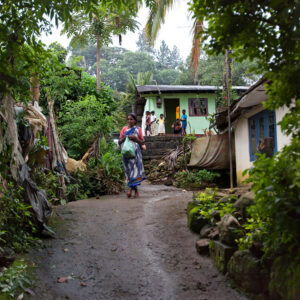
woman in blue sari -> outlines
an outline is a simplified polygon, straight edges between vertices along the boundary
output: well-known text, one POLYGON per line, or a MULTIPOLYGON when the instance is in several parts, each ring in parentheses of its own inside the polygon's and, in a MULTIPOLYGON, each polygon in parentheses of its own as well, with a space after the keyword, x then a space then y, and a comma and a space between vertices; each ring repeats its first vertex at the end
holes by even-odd
POLYGON ((142 181, 146 179, 144 169, 142 158, 141 148, 144 148, 144 140, 141 128, 137 126, 137 118, 135 114, 131 113, 127 115, 127 122, 128 126, 124 126, 121 131, 119 139, 119 144, 121 148, 127 136, 133 142, 135 149, 135 158, 127 158, 123 155, 122 157, 123 165, 126 176, 128 186, 127 197, 131 197, 133 191, 135 192, 134 197, 138 197, 139 195, 137 187, 142 181))

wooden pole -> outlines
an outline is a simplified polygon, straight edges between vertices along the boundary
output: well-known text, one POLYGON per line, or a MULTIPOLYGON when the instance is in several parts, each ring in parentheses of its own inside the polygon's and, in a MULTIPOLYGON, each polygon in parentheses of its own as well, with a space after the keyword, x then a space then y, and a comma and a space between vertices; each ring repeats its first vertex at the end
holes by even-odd
POLYGON ((230 108, 230 87, 229 83, 230 67, 229 55, 229 51, 227 48, 225 51, 225 59, 226 79, 226 87, 227 99, 228 119, 228 132, 229 148, 229 152, 230 172, 230 187, 232 190, 233 186, 233 171, 232 152, 232 148, 231 131, 231 127, 230 108))

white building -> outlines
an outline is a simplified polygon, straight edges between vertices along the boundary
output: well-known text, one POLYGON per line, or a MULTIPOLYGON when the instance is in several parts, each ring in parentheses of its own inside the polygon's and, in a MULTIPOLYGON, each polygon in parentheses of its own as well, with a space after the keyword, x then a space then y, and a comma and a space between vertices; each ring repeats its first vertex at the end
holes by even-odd
MULTIPOLYGON (((255 159, 255 155, 258 151, 258 147, 261 140, 267 140, 271 141, 271 151, 274 153, 281 150, 285 145, 289 144, 291 137, 284 134, 281 130, 279 123, 288 111, 288 108, 284 107, 273 111, 268 110, 263 107, 263 102, 267 100, 267 96, 264 85, 265 80, 261 79, 247 90, 244 95, 231 105, 231 118, 232 126, 234 129, 235 153, 237 184, 241 185, 247 176, 242 175, 243 171, 251 167, 255 159)), ((218 129, 225 132, 228 126, 227 117, 227 110, 216 115, 216 124, 218 129)))

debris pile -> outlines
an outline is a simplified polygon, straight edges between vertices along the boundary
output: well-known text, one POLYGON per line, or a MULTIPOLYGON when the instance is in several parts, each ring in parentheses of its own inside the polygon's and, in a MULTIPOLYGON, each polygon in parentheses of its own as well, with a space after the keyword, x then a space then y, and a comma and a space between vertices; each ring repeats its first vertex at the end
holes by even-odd
POLYGON ((191 148, 189 144, 185 150, 183 145, 180 145, 173 149, 168 152, 159 160, 153 159, 144 163, 145 171, 147 175, 147 179, 153 184, 159 184, 172 185, 174 181, 174 176, 177 172, 181 170, 185 170, 186 161, 189 159, 191 148))

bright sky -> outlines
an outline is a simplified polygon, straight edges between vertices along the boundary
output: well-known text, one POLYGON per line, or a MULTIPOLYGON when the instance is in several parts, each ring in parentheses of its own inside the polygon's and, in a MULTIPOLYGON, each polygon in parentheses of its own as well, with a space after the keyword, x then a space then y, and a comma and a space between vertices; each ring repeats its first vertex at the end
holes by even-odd
MULTIPOLYGON (((164 23, 160 30, 157 40, 155 44, 155 48, 159 48, 161 41, 164 40, 171 50, 175 44, 179 49, 180 53, 183 58, 186 58, 190 53, 192 45, 192 37, 191 30, 193 22, 191 18, 189 17, 187 1, 183 0, 175 1, 175 4, 173 8, 167 12, 165 25, 164 23)), ((61 27, 57 28, 53 27, 53 34, 49 36, 42 35, 42 40, 47 46, 53 42, 57 41, 65 47, 69 46, 69 39, 65 36, 61 36, 60 33, 61 27)), ((136 44, 138 37, 138 32, 134 33, 128 33, 122 37, 122 47, 123 47, 132 51, 136 51, 136 44)), ((140 11, 137 19, 140 24, 141 30, 145 25, 147 17, 147 9, 143 7, 140 11)), ((113 44, 115 46, 119 46, 116 37, 113 44)))

